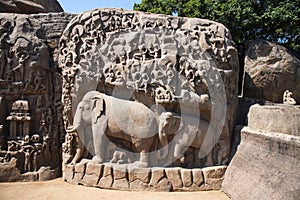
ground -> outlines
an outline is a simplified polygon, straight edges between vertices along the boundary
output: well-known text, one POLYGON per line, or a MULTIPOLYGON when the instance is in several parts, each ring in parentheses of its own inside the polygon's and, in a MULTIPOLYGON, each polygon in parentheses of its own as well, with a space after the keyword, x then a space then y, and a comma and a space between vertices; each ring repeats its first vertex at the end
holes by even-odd
POLYGON ((94 188, 75 185, 70 184, 65 182, 60 178, 51 181, 41 182, 27 182, 5 183, 0 183, 0 200, 18 200, 20 199, 25 200, 29 199, 34 200, 64 200, 68 199, 73 200, 88 200, 99 199, 103 200, 114 199, 130 200, 137 199, 147 200, 158 199, 167 199, 178 200, 182 199, 187 200, 229 200, 229 198, 223 193, 219 191, 195 192, 132 192, 109 190, 103 190, 98 188, 94 188))

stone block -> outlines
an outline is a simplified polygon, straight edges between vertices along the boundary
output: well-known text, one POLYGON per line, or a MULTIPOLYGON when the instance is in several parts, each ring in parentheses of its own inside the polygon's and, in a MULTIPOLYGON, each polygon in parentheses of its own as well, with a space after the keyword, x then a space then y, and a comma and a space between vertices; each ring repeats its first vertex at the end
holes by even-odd
POLYGON ((41 181, 45 181, 57 178, 60 174, 60 170, 61 170, 60 168, 52 169, 52 171, 50 167, 41 167, 38 172, 38 180, 41 181))
POLYGON ((5 164, 4 163, 0 163, 0 182, 11 182, 21 180, 23 179, 22 175, 16 166, 17 159, 16 158, 12 158, 10 162, 5 164))
POLYGON ((84 174, 85 172, 86 166, 88 162, 86 161, 84 162, 82 162, 75 164, 74 172, 77 173, 79 173, 84 174))
POLYGON ((98 182, 100 178, 100 177, 95 174, 85 174, 81 181, 79 182, 86 186, 95 187, 97 187, 98 182))
POLYGON ((125 179, 129 178, 128 177, 127 166, 125 165, 113 165, 113 174, 114 180, 125 179))
POLYGON ((104 165, 103 172, 103 174, 99 181, 98 185, 100 188, 109 189, 111 188, 114 181, 113 178, 113 169, 108 165, 104 165))
POLYGON ((149 184, 143 182, 143 181, 136 179, 134 181, 130 181, 130 190, 139 191, 144 191, 149 189, 147 188, 151 187, 147 185, 149 184))
POLYGON ((213 166, 215 167, 210 167, 204 168, 202 169, 204 178, 204 186, 206 190, 220 190, 221 188, 222 183, 224 179, 224 175, 226 171, 227 167, 225 166, 213 166))
POLYGON ((279 104, 277 105, 267 105, 261 106, 257 104, 252 106, 251 106, 249 111, 248 118, 248 127, 253 130, 269 132, 283 133, 284 134, 300 136, 300 128, 299 124, 300 118, 300 106, 295 106, 279 104))
POLYGON ((170 181, 166 178, 162 178, 164 179, 161 179, 155 187, 155 191, 168 192, 170 192, 172 189, 172 185, 170 181))
MULTIPOLYGON (((22 173, 23 178, 23 182, 24 181, 28 182, 37 181, 39 176, 37 172, 27 172, 23 174, 22 173)), ((48 178, 47 180, 49 180, 48 178)))
POLYGON ((125 178, 121 179, 114 180, 114 182, 112 186, 113 189, 120 190, 129 190, 130 187, 129 184, 128 180, 125 178))
POLYGON ((149 185, 155 187, 156 187, 160 180, 161 180, 166 177, 165 174, 164 168, 152 168, 151 171, 151 177, 149 185))
POLYGON ((74 177, 75 173, 74 172, 75 168, 74 170, 74 165, 66 165, 63 172, 63 177, 64 181, 68 181, 67 182, 71 181, 74 177))
POLYGON ((93 162, 88 162, 86 166, 86 170, 85 174, 90 175, 94 174, 95 175, 99 177, 101 174, 102 176, 104 165, 100 164, 97 164, 93 162))
POLYGON ((183 183, 181 179, 181 171, 180 173, 181 169, 179 168, 167 168, 165 169, 166 175, 169 181, 172 185, 172 189, 176 191, 177 190, 181 189, 183 187, 183 183))
POLYGON ((202 185, 204 182, 203 173, 201 169, 192 169, 193 179, 193 183, 198 186, 202 185))
POLYGON ((191 186, 193 182, 192 171, 191 169, 181 169, 181 174, 182 182, 184 187, 187 187, 191 186))
POLYGON ((150 177, 151 169, 149 168, 136 168, 132 169, 129 169, 128 171, 129 181, 132 182, 136 181, 137 180, 142 181, 144 183, 149 183, 150 181, 150 177))

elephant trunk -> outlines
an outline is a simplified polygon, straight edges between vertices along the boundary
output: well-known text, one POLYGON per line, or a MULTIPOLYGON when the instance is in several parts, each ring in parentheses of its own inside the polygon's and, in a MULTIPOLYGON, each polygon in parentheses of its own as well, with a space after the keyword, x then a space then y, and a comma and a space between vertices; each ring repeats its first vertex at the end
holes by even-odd
POLYGON ((169 149, 168 148, 168 141, 165 130, 164 130, 165 128, 164 127, 160 125, 159 128, 159 139, 162 146, 162 148, 160 152, 163 152, 159 154, 159 159, 161 160, 167 157, 169 149))

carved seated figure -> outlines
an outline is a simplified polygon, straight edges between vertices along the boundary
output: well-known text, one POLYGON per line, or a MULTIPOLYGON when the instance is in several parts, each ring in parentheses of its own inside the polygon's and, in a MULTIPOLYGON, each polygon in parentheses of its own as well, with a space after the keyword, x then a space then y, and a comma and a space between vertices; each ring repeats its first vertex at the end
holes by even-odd
POLYGON ((294 98, 292 97, 293 93, 288 90, 286 90, 283 95, 283 103, 286 104, 292 105, 296 105, 296 102, 294 98))

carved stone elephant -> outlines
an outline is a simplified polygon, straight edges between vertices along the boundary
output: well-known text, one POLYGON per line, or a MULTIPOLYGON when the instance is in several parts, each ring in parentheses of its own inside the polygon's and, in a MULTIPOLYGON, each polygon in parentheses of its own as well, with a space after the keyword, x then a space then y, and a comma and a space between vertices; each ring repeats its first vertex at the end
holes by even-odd
MULTIPOLYGON (((197 161, 199 166, 200 159, 206 157, 207 158, 206 165, 213 165, 214 155, 213 148, 216 143, 216 139, 213 127, 209 128, 210 124, 203 120, 199 120, 199 119, 189 115, 182 115, 181 118, 180 128, 175 132, 168 131, 167 133, 175 134, 174 141, 175 139, 174 150, 173 155, 175 159, 178 159, 184 162, 184 154, 186 150, 190 147, 197 149, 197 151, 194 156, 199 161, 197 161)), ((171 114, 166 117, 166 121, 169 121, 170 124, 178 124, 178 117, 171 114)))
MULTIPOLYGON (((86 141, 86 138, 91 137, 93 149, 95 154, 93 160, 98 163, 103 163, 106 159, 107 145, 109 141, 107 137, 119 138, 132 143, 135 148, 140 154, 139 164, 145 167, 149 165, 149 159, 147 155, 153 145, 159 129, 159 116, 147 107, 141 103, 127 100, 125 100, 106 95, 97 91, 90 91, 84 95, 83 99, 78 105, 74 116, 73 127, 66 131, 71 132, 77 131, 81 141, 78 144, 78 150, 72 162, 74 164, 82 157, 84 146, 82 145, 88 145, 89 141, 86 141)), ((165 141, 164 136, 161 137, 165 141)))

